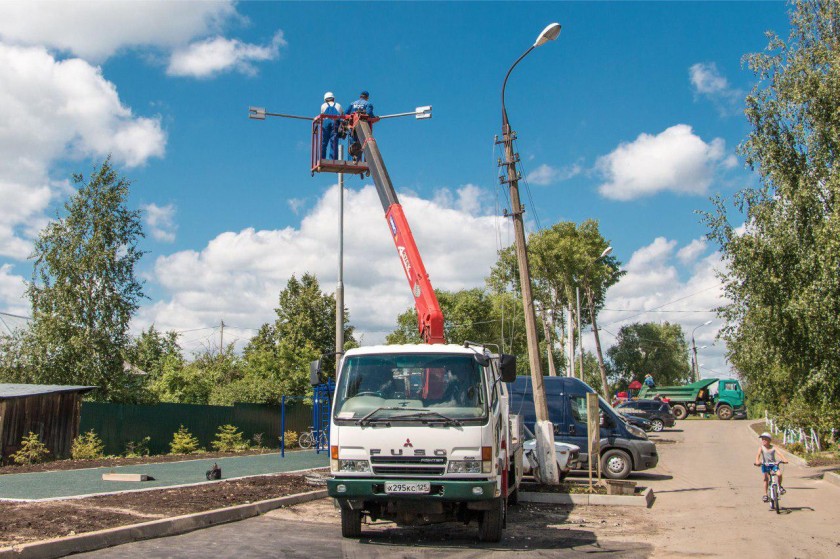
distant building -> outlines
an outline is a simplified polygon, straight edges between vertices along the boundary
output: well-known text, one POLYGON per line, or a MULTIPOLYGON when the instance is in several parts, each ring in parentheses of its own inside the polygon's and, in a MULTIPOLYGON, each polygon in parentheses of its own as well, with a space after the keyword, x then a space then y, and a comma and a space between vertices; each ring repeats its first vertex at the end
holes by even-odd
POLYGON ((69 457, 73 439, 79 435, 79 427, 82 396, 96 387, 88 386, 47 385, 27 384, 0 384, 0 459, 4 463, 8 463, 11 455, 19 450, 21 439, 30 432, 35 432, 50 451, 53 458, 69 457))

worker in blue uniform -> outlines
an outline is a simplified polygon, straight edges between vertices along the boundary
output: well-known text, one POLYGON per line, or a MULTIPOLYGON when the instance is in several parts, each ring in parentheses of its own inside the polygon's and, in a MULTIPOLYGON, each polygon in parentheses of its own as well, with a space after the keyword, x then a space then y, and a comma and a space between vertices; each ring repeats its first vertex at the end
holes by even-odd
MULTIPOLYGON (((339 120, 331 118, 327 118, 322 120, 321 159, 326 159, 327 153, 328 144, 330 148, 330 159, 334 160, 338 159, 338 138, 339 120)), ((320 114, 324 115, 341 116, 343 113, 341 105, 335 101, 333 93, 328 91, 324 95, 324 103, 322 104, 320 114)))
POLYGON ((357 112, 364 113, 372 117, 374 116, 374 106, 369 100, 369 93, 363 90, 360 94, 360 98, 352 103, 348 109, 348 115, 357 112))

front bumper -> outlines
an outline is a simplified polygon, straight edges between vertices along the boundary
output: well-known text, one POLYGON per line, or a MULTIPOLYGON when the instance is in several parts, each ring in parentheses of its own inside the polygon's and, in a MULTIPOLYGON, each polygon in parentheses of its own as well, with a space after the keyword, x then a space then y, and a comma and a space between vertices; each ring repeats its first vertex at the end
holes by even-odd
POLYGON ((328 495, 335 498, 350 499, 378 500, 382 501, 395 500, 425 500, 429 499, 443 501, 482 501, 496 497, 496 481, 476 480, 444 480, 440 479, 430 480, 431 490, 429 494, 391 494, 385 493, 384 485, 386 481, 394 481, 393 479, 377 478, 336 478, 327 480, 328 495))
POLYGON ((735 408, 733 411, 733 418, 738 419, 746 419, 747 417, 747 411, 746 406, 742 406, 735 408))

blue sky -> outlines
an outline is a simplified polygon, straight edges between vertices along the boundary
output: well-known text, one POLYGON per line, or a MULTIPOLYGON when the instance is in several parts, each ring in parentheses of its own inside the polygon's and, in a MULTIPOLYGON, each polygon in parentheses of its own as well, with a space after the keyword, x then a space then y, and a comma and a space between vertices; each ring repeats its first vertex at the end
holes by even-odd
MULTIPOLYGON (((689 330, 714 316, 706 312, 722 300, 713 269, 722 265, 695 211, 709 208, 709 195, 728 195, 756 180, 734 151, 749 131, 742 100, 755 78, 741 63, 742 55, 766 48, 765 30, 787 34, 786 5, 780 2, 630 3, 479 3, 67 2, 50 3, 4 2, 0 8, 0 143, 8 157, 0 165, 0 193, 6 213, 0 217, 0 311, 27 314, 21 281, 31 273, 26 257, 34 235, 67 197, 70 173, 88 170, 108 153, 134 184, 131 205, 144 210, 147 235, 142 271, 148 296, 134 325, 189 330, 182 339, 187 350, 214 344, 213 325, 224 319, 234 339, 244 340, 272 316, 277 295, 291 274, 316 273, 327 291, 336 284, 336 176, 309 176, 309 124, 291 120, 248 121, 248 106, 302 115, 315 114, 327 89, 346 106, 367 88, 379 114, 403 112, 424 104, 435 107, 432 120, 395 119, 376 126, 376 136, 436 287, 451 289, 481 285, 499 245, 511 242, 509 228, 499 216, 507 198, 498 186, 494 137, 500 130, 500 86, 506 70, 550 21, 563 24, 561 38, 534 51, 516 68, 507 88, 507 105, 528 179, 525 197, 530 230, 564 220, 597 219, 629 274, 611 290, 602 319, 607 346, 620 326, 632 320, 672 320, 689 330)), ((370 181, 347 178, 346 298, 353 322, 369 344, 380 340, 411 301, 370 181)), ((728 372, 720 342, 705 351, 706 375, 728 372)), ((700 343, 711 345, 720 322, 697 331, 700 343)))

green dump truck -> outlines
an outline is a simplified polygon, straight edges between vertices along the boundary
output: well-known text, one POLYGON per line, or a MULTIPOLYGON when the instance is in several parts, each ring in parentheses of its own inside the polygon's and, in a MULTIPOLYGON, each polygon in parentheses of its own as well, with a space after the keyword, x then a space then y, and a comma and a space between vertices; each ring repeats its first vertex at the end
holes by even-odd
POLYGON ((668 400, 674 415, 678 420, 683 419, 690 414, 713 413, 720 419, 727 420, 734 418, 746 418, 746 409, 743 391, 737 379, 704 378, 699 381, 683 386, 656 386, 652 388, 644 384, 638 395, 638 399, 652 399, 657 396, 668 400), (717 383, 718 387, 717 393, 713 394, 710 387, 717 383))

